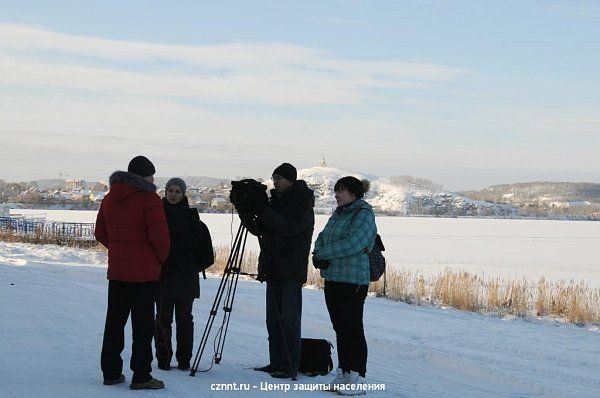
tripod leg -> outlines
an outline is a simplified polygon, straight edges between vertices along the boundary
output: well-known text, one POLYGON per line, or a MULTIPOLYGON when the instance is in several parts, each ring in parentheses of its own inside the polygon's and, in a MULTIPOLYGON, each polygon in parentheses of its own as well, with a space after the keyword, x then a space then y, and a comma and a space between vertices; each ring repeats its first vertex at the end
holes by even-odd
POLYGON ((248 232, 246 229, 243 239, 242 247, 238 257, 235 258, 234 265, 231 269, 233 275, 231 283, 228 290, 224 307, 224 317, 215 355, 215 363, 220 363, 221 360, 230 319, 238 283, 241 267, 243 263, 243 258, 248 232))
POLYGON ((221 279, 206 325, 191 368, 190 376, 195 376, 206 345, 221 301, 226 288, 229 283, 229 279, 231 275, 231 268, 233 263, 233 259, 237 257, 239 252, 241 242, 241 238, 245 229, 240 223, 233 246, 229 255, 228 260, 221 279))
POLYGON ((205 327, 200 344, 196 353, 196 355, 192 364, 190 376, 194 376, 197 371, 199 363, 205 348, 217 311, 219 305, 222 298, 223 286, 225 286, 227 282, 229 275, 228 273, 224 273, 222 277, 221 282, 213 303, 206 326, 205 327))

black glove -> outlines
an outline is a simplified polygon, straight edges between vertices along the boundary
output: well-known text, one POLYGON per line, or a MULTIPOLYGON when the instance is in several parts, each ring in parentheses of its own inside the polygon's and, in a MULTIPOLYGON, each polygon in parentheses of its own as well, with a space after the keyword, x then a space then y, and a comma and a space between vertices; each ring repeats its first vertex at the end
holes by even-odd
POLYGON ((312 259, 313 266, 318 269, 327 269, 329 265, 329 261, 327 260, 322 260, 317 258, 316 255, 313 254, 312 259))

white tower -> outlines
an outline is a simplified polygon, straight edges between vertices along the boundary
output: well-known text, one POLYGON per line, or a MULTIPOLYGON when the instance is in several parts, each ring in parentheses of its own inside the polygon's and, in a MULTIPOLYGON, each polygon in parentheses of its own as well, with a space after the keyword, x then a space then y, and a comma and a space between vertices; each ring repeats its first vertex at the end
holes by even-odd
POLYGON ((321 167, 327 167, 327 162, 326 164, 325 158, 323 155, 320 163, 321 167))

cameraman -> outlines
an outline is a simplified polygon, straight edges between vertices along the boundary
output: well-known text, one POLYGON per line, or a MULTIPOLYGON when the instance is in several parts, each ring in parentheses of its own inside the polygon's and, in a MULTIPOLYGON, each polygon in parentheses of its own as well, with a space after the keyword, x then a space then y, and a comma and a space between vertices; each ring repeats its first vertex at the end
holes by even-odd
POLYGON ((255 216, 252 223, 246 222, 248 230, 259 237, 261 249, 258 268, 259 280, 267 282, 266 303, 266 322, 268 334, 270 363, 254 370, 268 372, 274 378, 296 378, 300 359, 302 296, 302 285, 307 281, 307 272, 308 258, 314 226, 314 193, 303 180, 297 180, 297 172, 295 167, 288 163, 283 163, 273 171, 272 178, 275 187, 268 202, 256 195, 250 198, 255 216))

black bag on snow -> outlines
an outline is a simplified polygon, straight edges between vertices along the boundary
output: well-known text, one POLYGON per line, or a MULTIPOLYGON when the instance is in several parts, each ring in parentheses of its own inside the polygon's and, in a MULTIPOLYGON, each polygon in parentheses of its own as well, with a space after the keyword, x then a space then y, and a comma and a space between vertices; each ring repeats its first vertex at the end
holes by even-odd
POLYGON ((333 347, 329 341, 322 339, 301 338, 301 351, 299 369, 298 371, 311 377, 327 375, 333 368, 333 364, 331 356, 331 350, 333 347))

